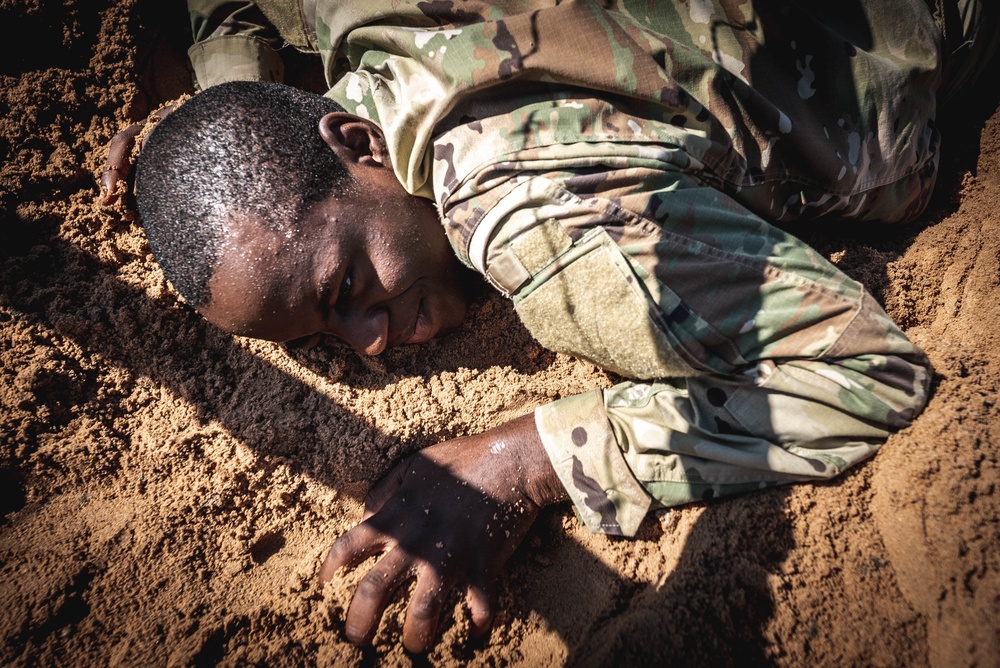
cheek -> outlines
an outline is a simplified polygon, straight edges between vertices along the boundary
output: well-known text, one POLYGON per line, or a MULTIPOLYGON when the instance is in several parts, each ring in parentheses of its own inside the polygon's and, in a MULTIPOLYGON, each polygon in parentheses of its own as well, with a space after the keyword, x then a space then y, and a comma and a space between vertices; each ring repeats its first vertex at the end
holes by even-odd
POLYGON ((286 341, 311 335, 324 328, 324 324, 320 322, 318 316, 309 311, 279 302, 264 302, 257 311, 256 316, 249 324, 249 330, 245 335, 271 341, 286 341))
POLYGON ((472 286, 467 283, 478 279, 478 275, 472 273, 466 274, 461 272, 455 258, 450 258, 451 268, 440 278, 440 288, 443 305, 451 317, 452 325, 456 326, 464 321, 469 301, 469 296, 472 292, 472 286))

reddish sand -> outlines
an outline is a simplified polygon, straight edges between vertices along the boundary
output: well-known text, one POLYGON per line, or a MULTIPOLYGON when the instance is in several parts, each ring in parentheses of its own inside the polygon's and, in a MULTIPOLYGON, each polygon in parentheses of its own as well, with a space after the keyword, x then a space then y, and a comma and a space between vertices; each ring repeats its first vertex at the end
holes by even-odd
MULTIPOLYGON (((403 598, 395 599, 371 649, 359 651, 343 639, 343 612, 363 567, 320 591, 315 579, 328 543, 358 520, 364 491, 400 456, 441 439, 483 430, 550 400, 615 380, 586 363, 549 353, 533 343, 504 299, 490 296, 478 301, 466 327, 448 339, 366 360, 331 343, 305 354, 222 334, 180 304, 155 263, 127 201, 106 209, 95 204, 96 180, 114 132, 191 89, 182 47, 173 37, 186 29, 182 5, 130 0, 0 0, 0 24, 8 32, 0 65, 0 220, 0 499, 0 663, 7 665, 420 664, 398 646, 403 598)), ((912 427, 891 437, 875 459, 831 484, 795 486, 650 516, 635 541, 590 535, 565 507, 545 512, 499 581, 499 616, 487 640, 469 641, 467 616, 456 597, 444 620, 441 643, 427 656, 432 665, 877 665, 1000 665, 1000 495, 997 458, 1000 363, 1000 115, 993 100, 971 101, 941 122, 947 146, 937 198, 919 222, 905 227, 835 227, 800 232, 869 288, 931 357, 936 371, 932 402, 912 427)))

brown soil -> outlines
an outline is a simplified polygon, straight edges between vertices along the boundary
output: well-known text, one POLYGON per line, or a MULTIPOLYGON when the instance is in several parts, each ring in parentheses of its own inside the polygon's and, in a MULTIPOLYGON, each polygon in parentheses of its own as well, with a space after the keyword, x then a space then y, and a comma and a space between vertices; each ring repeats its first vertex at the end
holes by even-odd
MULTIPOLYGON (((183 53, 183 4, 136 0, 0 0, 0 150, 0 445, 0 663, 17 665, 310 664, 420 664, 398 646, 402 599, 394 601, 372 649, 361 651, 344 641, 342 614, 361 569, 321 592, 315 582, 327 544, 359 519, 364 491, 400 456, 437 440, 483 430, 545 402, 613 380, 588 364, 546 352, 531 341, 504 300, 488 296, 477 302, 466 328, 445 340, 364 360, 332 343, 305 354, 226 335, 206 324, 176 299, 153 260, 128 202, 106 209, 95 204, 96 182, 113 133, 191 89, 183 53)), ((440 645, 428 656, 431 665, 667 665, 1000 665, 1000 422, 996 405, 1000 364, 1000 118, 994 98, 967 101, 941 121, 947 148, 936 202, 914 226, 800 231, 851 274, 863 280, 934 361, 936 375, 931 405, 912 427, 891 437, 875 459, 831 484, 796 486, 650 516, 635 541, 589 535, 566 508, 546 512, 506 569, 499 586, 499 615, 488 640, 470 642, 462 606, 449 608, 440 645)))

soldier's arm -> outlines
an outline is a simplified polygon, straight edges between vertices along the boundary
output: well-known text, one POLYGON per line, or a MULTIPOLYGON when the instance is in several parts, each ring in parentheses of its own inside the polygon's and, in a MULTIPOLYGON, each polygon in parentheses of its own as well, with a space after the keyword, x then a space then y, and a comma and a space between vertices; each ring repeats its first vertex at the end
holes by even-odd
POLYGON ((650 507, 683 503, 794 481, 829 478, 873 454, 889 433, 907 425, 925 404, 930 375, 925 355, 906 339, 866 290, 801 241, 759 219, 731 199, 686 174, 634 169, 588 180, 558 174, 538 175, 515 188, 492 210, 504 212, 498 220, 486 213, 479 224, 492 239, 479 259, 489 279, 512 298, 523 322, 545 347, 588 359, 631 380, 618 386, 564 399, 536 410, 536 426, 555 469, 586 525, 597 532, 632 535, 650 507), (522 196, 525 207, 504 200, 522 196))
POLYGON ((544 345, 589 359, 639 380, 557 401, 498 429, 429 447, 400 464, 370 493, 363 522, 335 542, 321 572, 321 581, 376 554, 386 553, 359 585, 347 617, 347 637, 361 645, 371 641, 392 592, 414 573, 418 581, 407 610, 403 642, 414 652, 430 648, 443 601, 455 585, 467 586, 475 631, 483 632, 490 622, 490 592, 499 570, 543 505, 570 498, 591 530, 630 536, 653 504, 669 505, 796 480, 829 477, 874 452, 890 430, 905 425, 925 402, 927 381, 924 355, 907 341, 864 290, 804 245, 694 182, 674 182, 668 191, 676 210, 696 217, 667 236, 611 201, 570 192, 555 180, 545 179, 511 195, 544 205, 544 216, 513 204, 503 207, 504 220, 485 220, 499 247, 486 254, 490 281, 513 296, 522 319, 544 345))

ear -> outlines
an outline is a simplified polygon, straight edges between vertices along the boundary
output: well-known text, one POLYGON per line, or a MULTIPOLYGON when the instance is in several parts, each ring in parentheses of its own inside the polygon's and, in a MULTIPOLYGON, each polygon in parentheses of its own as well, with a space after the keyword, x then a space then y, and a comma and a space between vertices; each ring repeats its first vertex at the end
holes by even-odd
POLYGON ((391 167, 386 143, 382 131, 373 123, 366 119, 343 112, 331 112, 322 117, 319 122, 319 132, 326 143, 344 162, 366 164, 373 166, 391 167))

